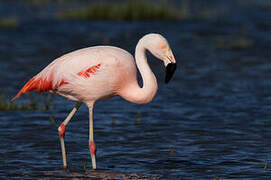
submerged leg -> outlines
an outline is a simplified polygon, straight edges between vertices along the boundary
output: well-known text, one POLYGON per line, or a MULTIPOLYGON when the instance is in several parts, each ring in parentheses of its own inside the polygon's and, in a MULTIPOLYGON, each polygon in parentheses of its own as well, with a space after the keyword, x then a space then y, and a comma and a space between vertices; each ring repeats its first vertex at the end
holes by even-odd
POLYGON ((96 145, 94 141, 93 125, 93 106, 90 106, 89 109, 89 145, 90 151, 92 162, 92 168, 95 169, 96 169, 96 145))
POLYGON ((58 128, 58 131, 60 139, 61 147, 63 162, 63 167, 66 168, 67 168, 66 154, 65 150, 65 146, 64 139, 66 126, 69 122, 75 113, 79 108, 81 104, 81 102, 78 102, 76 105, 66 118, 63 122, 58 128))

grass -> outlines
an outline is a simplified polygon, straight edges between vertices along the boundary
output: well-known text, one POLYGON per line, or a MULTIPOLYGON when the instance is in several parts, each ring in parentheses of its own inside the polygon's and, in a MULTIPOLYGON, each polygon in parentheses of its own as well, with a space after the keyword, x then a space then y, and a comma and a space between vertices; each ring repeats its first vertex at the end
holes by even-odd
MULTIPOLYGON (((131 21, 160 20, 166 21, 175 20, 195 20, 210 19, 218 17, 224 13, 219 11, 216 9, 208 7, 202 7, 194 11, 192 7, 193 7, 193 3, 191 3, 191 0, 183 0, 179 2, 168 0, 159 0, 155 1, 147 0, 111 0, 89 1, 63 0, 23 0, 26 2, 34 4, 41 7, 48 7, 44 5, 57 2, 61 8, 55 9, 60 12, 56 13, 58 17, 63 19, 84 20, 108 20, 131 21), (77 4, 76 8, 69 6, 69 3, 75 3, 77 4), (67 7, 71 7, 67 9, 67 7)), ((0 27, 18 27, 18 22, 17 18, 11 17, 1 20, 0 21, 0 27)))
POLYGON ((200 8, 196 11, 193 10, 190 0, 181 1, 177 3, 173 1, 167 0, 148 1, 138 0, 126 0, 118 1, 108 0, 104 0, 97 3, 93 3, 83 7, 79 7, 66 10, 59 12, 59 18, 78 20, 110 20, 133 21, 158 20, 162 20, 166 21, 173 20, 195 20, 210 19, 218 17, 226 13, 227 12, 220 12, 216 9, 208 7, 204 7, 200 8), (180 3, 181 6, 175 6, 180 3))
POLYGON ((50 101, 51 97, 49 94, 48 97, 41 103, 37 103, 37 101, 33 98, 25 102, 20 104, 16 104, 16 103, 10 101, 10 98, 9 100, 4 92, 3 91, 0 95, 0 111, 23 111, 34 110, 38 110, 47 111, 51 109, 51 105, 50 101))
POLYGON ((79 20, 118 20, 130 21, 153 20, 173 20, 178 19, 178 15, 176 12, 176 10, 171 7, 161 4, 150 4, 144 3, 140 1, 134 1, 128 0, 130 1, 123 1, 126 3, 120 4, 112 4, 96 5, 67 10, 61 13, 60 12, 60 17, 65 18, 79 20))
POLYGON ((265 162, 264 165, 264 169, 267 170, 268 168, 267 162, 265 162))
POLYGON ((43 104, 40 108, 42 109, 40 110, 46 111, 50 110, 52 100, 51 102, 51 97, 50 93, 44 101, 43 100, 43 104))
POLYGON ((52 125, 56 125, 56 122, 54 118, 53 117, 49 117, 49 121, 50 120, 52 125))
POLYGON ((13 28, 18 27, 19 23, 18 24, 18 19, 15 17, 6 17, 8 18, 4 18, 0 19, 0 27, 9 28, 13 28))
POLYGON ((115 124, 115 120, 116 119, 112 118, 111 125, 114 126, 115 124))
POLYGON ((83 171, 86 172, 87 170, 87 166, 86 168, 87 163, 85 159, 83 162, 83 171))

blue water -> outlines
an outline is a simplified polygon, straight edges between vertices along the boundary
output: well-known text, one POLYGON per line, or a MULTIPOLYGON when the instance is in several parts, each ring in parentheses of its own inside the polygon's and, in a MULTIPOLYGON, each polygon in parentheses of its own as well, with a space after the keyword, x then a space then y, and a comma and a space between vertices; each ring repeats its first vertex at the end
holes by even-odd
MULTIPOLYGON (((118 97, 97 103, 94 109, 94 130, 97 149, 97 172, 83 171, 85 161, 87 169, 91 169, 91 160, 88 147, 88 108, 82 106, 67 127, 65 138, 69 170, 63 171, 61 153, 57 128, 75 104, 53 94, 51 101, 51 107, 49 111, 36 110, 30 111, 0 111, 0 177, 5 178, 31 179, 45 178, 49 179, 75 177, 79 178, 88 177, 102 179, 107 175, 119 179, 125 177, 141 179, 235 179, 239 178, 250 179, 270 179, 271 157, 271 92, 271 70, 271 9, 267 1, 242 3, 233 1, 208 1, 200 5, 216 10, 213 16, 206 18, 189 18, 184 20, 167 22, 155 21, 149 22, 77 21, 57 19, 53 13, 60 4, 55 4, 38 8, 30 4, 13 2, 0 2, 0 16, 15 15, 20 19, 18 28, 0 28, 0 90, 6 93, 8 98, 12 98, 28 79, 37 73, 54 59, 68 52, 85 47, 101 44, 114 45, 125 49, 133 54, 138 39, 148 32, 161 33, 169 40, 179 67, 169 85, 164 84, 164 70, 161 63, 148 54, 149 62, 159 82, 159 90, 155 99, 148 105, 134 105, 118 97), (50 116, 56 120, 56 124, 51 123, 50 116)), ((47 98, 47 94, 37 95, 33 94, 20 97, 16 103, 20 104, 33 98, 40 102, 47 98)), ((200 8, 192 0, 191 7, 200 8)))

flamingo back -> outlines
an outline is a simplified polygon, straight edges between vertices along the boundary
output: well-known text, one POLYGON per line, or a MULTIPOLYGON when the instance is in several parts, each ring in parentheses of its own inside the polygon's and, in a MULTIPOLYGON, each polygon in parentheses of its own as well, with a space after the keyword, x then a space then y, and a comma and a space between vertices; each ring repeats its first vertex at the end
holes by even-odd
POLYGON ((12 100, 13 101, 23 94, 36 90, 37 93, 39 93, 47 91, 58 94, 74 101, 93 101, 110 97, 116 95, 119 90, 125 82, 129 81, 129 79, 136 80, 136 67, 132 56, 127 52, 119 48, 107 46, 96 46, 82 49, 69 53, 58 58, 51 63, 39 73, 28 81, 12 100))

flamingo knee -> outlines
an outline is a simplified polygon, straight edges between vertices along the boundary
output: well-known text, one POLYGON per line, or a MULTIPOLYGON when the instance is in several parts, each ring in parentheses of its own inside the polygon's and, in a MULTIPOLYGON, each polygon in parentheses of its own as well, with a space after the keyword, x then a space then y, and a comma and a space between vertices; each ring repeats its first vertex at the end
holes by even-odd
POLYGON ((59 137, 62 138, 64 138, 65 134, 65 130, 66 128, 65 124, 62 123, 58 128, 59 137))
POLYGON ((89 141, 89 146, 91 155, 96 155, 96 149, 97 151, 96 146, 96 145, 94 141, 89 141))

